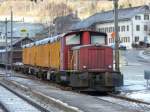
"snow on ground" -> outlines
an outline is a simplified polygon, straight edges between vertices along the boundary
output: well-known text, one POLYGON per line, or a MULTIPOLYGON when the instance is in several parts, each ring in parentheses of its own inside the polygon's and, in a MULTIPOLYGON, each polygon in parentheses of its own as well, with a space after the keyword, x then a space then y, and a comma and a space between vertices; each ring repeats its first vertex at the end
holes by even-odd
POLYGON ((136 110, 138 112, 150 112, 149 109, 150 111, 150 106, 143 104, 136 103, 134 102, 126 101, 121 99, 117 99, 113 97, 108 97, 110 96, 106 97, 108 96, 104 97, 106 96, 102 97, 100 97, 98 98, 109 102, 110 102, 123 106, 128 108, 136 110))
POLYGON ((147 81, 144 78, 144 70, 149 70, 150 72, 150 55, 146 55, 146 53, 142 50, 132 50, 130 51, 125 51, 124 56, 123 54, 125 60, 128 65, 125 65, 121 67, 121 71, 124 75, 124 85, 121 89, 121 94, 126 96, 127 97, 136 99, 141 100, 146 102, 150 102, 150 86, 148 89, 147 85, 147 81))
POLYGON ((122 90, 125 91, 135 91, 146 90, 147 89, 145 85, 141 85, 137 84, 136 85, 132 84, 134 85, 126 85, 122 87, 122 90))
POLYGON ((140 100, 148 102, 150 102, 150 90, 145 90, 143 91, 133 92, 130 94, 129 92, 127 95, 128 97, 140 100))

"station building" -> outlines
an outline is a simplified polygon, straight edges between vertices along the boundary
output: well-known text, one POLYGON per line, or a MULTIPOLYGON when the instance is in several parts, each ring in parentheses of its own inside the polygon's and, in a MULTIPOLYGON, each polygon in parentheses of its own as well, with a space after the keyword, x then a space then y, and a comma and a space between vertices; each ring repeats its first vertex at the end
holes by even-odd
MULTIPOLYGON (((150 43, 150 6, 146 5, 143 6, 133 7, 123 9, 119 9, 118 14, 118 26, 120 42, 120 45, 124 45, 125 46, 129 49, 132 48, 132 44, 137 44, 141 41, 145 42, 146 43, 150 43)), ((97 13, 82 21, 77 24, 73 25, 71 28, 71 30, 84 29, 89 29, 96 30, 102 32, 106 32, 108 36, 107 43, 108 41, 108 45, 113 46, 115 41, 115 37, 112 36, 114 32, 114 10, 111 10, 109 11, 97 13)))

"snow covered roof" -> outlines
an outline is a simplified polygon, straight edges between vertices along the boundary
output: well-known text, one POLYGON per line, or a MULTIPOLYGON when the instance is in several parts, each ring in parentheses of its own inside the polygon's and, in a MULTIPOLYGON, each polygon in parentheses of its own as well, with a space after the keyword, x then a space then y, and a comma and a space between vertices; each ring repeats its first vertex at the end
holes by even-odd
MULTIPOLYGON (((109 11, 108 11, 97 13, 89 17, 82 21, 77 23, 78 24, 74 24, 71 28, 71 30, 74 30, 87 28, 95 24, 96 23, 101 23, 110 22, 114 21, 114 12, 115 11, 111 10, 109 11)), ((129 8, 121 9, 118 10, 118 19, 121 20, 126 20, 130 19, 134 16, 138 14, 145 13, 145 11, 148 11, 150 14, 150 10, 149 6, 145 5, 143 6, 133 7, 129 8)))
MULTIPOLYGON (((0 53, 2 53, 6 52, 6 49, 0 49, 0 53)), ((10 47, 9 49, 8 47, 7 51, 11 51, 10 47)))
MULTIPOLYGON (((28 37, 20 37, 20 38, 16 40, 11 44, 14 45, 21 41, 25 39, 28 39, 32 41, 34 40, 28 37)), ((10 43, 9 44, 10 46, 10 43)))
POLYGON ((5 52, 7 50, 3 49, 0 49, 0 53, 5 52))
POLYGON ((46 38, 35 42, 33 42, 29 44, 23 45, 22 48, 26 48, 31 47, 34 45, 36 45, 36 46, 45 44, 54 42, 54 41, 58 40, 66 34, 65 33, 55 36, 46 38))

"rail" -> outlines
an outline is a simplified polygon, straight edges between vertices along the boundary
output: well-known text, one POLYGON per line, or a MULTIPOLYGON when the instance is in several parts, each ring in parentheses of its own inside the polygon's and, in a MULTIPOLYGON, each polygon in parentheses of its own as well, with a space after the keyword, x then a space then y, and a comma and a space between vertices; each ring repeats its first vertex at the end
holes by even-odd
MULTIPOLYGON (((7 86, 4 84, 0 82, 0 86, 4 87, 4 88, 12 93, 18 97, 25 101, 29 104, 31 105, 37 109, 42 112, 51 112, 48 110, 36 103, 22 95, 21 95, 7 86)), ((2 108, 3 107, 5 112, 9 112, 11 111, 7 111, 9 110, 2 104, 2 108)))

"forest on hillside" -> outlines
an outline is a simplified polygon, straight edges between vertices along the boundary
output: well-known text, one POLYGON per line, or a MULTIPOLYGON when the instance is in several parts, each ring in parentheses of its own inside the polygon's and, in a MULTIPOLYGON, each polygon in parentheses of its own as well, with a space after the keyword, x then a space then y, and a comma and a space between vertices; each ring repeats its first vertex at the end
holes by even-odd
MULTIPOLYGON (((6 15, 10 14, 10 7, 12 7, 15 15, 34 16, 39 17, 39 20, 46 18, 50 20, 52 20, 57 17, 60 16, 62 16, 72 13, 78 14, 79 18, 83 19, 97 12, 99 12, 109 10, 113 8, 113 3, 109 1, 101 0, 103 1, 97 0, 58 0, 60 1, 54 0, 37 0, 37 2, 31 2, 31 0, 0 0, 2 1, 0 5, 0 15, 6 15)), ((133 7, 136 6, 147 4, 149 4, 150 1, 148 0, 119 0, 119 8, 133 7)))

